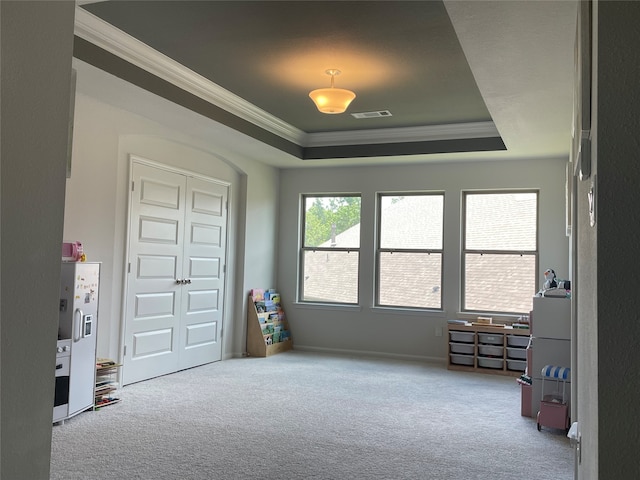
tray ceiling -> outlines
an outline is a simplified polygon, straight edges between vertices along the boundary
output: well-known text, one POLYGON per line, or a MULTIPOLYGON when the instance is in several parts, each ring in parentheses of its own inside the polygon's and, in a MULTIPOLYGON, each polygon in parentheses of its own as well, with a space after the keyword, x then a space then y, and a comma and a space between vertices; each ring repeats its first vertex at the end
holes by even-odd
MULTIPOLYGON (((477 12, 500 14, 500 3, 549 3, 563 14, 558 24, 570 23, 576 7, 563 9, 555 2, 474 2, 410 1, 406 2, 354 1, 108 1, 85 4, 77 11, 75 57, 204 115, 301 160, 336 158, 387 157, 484 152, 503 152, 508 150, 478 82, 464 47, 476 30, 459 30, 474 25, 465 14, 477 12), (336 67, 343 73, 335 79, 336 86, 353 90, 357 96, 346 113, 337 115, 320 114, 308 96, 310 89, 328 87, 330 79, 324 71, 336 67), (388 109, 390 116, 359 119, 350 114, 388 109), (472 4, 487 4, 485 11, 472 4)), ((566 131, 570 126, 571 67, 564 73, 566 131)), ((489 59, 501 57, 502 51, 485 52, 489 59)), ((560 46, 569 54, 573 47, 569 44, 560 46)), ((513 5, 501 9, 512 16, 513 5)), ((493 17, 499 26, 503 19, 493 17)), ((492 32, 482 32, 489 39, 492 32)))

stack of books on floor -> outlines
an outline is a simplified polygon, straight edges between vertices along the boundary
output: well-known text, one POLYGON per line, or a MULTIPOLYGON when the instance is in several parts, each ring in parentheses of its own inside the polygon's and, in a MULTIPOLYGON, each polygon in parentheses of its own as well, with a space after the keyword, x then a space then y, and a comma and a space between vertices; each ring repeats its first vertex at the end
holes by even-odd
POLYGON ((120 399, 114 396, 114 394, 118 387, 117 377, 118 369, 121 365, 110 359, 100 358, 96 362, 96 380, 95 391, 94 408, 97 409, 102 407, 120 402, 120 399))

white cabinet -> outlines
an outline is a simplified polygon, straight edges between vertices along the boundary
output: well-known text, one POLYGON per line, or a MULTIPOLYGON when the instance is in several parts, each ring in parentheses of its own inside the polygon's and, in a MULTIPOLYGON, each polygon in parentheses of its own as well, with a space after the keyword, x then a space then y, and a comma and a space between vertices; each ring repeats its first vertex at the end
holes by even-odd
POLYGON ((533 337, 542 338, 547 338, 571 340, 571 302, 569 298, 537 297, 533 297, 533 314, 531 318, 531 328, 533 337))
MULTIPOLYGON (((546 365, 554 365, 564 367, 571 367, 571 302, 569 298, 534 297, 531 323, 532 339, 530 361, 528 371, 532 379, 532 389, 528 390, 531 395, 531 414, 534 418, 539 410, 542 393, 542 381, 541 370, 546 365)), ((566 387, 566 398, 569 403, 569 396, 570 386, 566 387)), ((523 388, 523 395, 527 394, 523 388)))

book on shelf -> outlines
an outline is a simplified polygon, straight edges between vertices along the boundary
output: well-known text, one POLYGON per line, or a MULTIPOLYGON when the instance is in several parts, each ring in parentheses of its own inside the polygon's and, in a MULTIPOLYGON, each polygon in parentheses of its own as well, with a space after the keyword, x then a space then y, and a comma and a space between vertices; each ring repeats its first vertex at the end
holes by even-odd
POLYGON ((115 384, 106 384, 98 386, 96 386, 95 391, 96 396, 103 395, 106 393, 116 390, 117 390, 118 385, 114 383, 115 384))
POLYGON ((96 361, 96 366, 99 368, 103 368, 113 366, 113 367, 117 366, 117 363, 113 360, 105 358, 98 358, 96 361))
POLYGON ((281 300, 280 295, 275 289, 259 289, 255 288, 250 291, 251 298, 252 297, 254 302, 272 302, 277 305, 279 305, 281 300))
POLYGON ((265 356, 290 349, 292 344, 292 338, 281 302, 281 294, 274 288, 267 289, 250 289, 251 293, 248 316, 251 321, 249 330, 251 333, 248 337, 248 353, 252 355, 265 356), (280 345, 288 340, 291 345, 280 345), (275 345, 279 346, 272 348, 264 348, 265 344, 268 347, 275 345))
POLYGON ((471 325, 471 322, 466 321, 468 320, 454 319, 450 319, 446 321, 450 324, 463 325, 467 326, 471 325))
POLYGON ((254 302, 261 301, 265 300, 265 290, 263 289, 252 289, 251 291, 251 295, 253 298, 254 302))
POLYGON ((120 398, 110 397, 105 397, 95 402, 95 408, 98 408, 113 404, 120 402, 120 398))
POLYGON ((265 307, 265 311, 268 312, 277 312, 278 308, 276 304, 272 301, 270 300, 266 300, 264 301, 265 307))

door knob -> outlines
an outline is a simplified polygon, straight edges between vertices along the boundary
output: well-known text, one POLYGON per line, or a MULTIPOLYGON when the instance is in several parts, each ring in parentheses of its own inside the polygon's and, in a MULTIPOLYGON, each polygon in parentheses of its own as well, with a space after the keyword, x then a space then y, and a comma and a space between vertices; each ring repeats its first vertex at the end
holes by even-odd
POLYGON ((187 279, 182 281, 184 282, 182 283, 191 284, 191 279, 187 279))
POLYGON ((184 280, 178 279, 176 279, 176 284, 178 284, 179 285, 184 283, 184 280))

